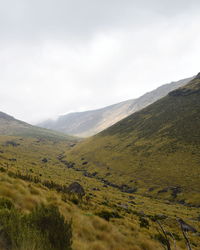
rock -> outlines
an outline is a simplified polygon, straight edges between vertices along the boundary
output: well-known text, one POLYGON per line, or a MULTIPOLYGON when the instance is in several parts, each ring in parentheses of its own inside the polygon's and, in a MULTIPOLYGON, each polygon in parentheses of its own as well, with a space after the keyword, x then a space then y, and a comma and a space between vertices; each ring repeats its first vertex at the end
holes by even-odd
POLYGON ((137 190, 137 188, 133 188, 129 187, 128 186, 124 184, 125 185, 120 186, 120 190, 123 192, 128 193, 135 193, 137 190))
POLYGON ((47 158, 43 158, 42 161, 43 163, 47 163, 48 161, 48 159, 47 158))
POLYGON ((164 193, 168 192, 169 188, 167 187, 168 188, 163 188, 163 189, 158 191, 157 193, 160 194, 160 193, 164 193))
POLYGON ((169 96, 177 97, 182 96, 187 96, 192 94, 199 93, 200 91, 200 89, 195 90, 195 89, 184 88, 180 88, 180 89, 175 90, 169 93, 169 96))
POLYGON ((68 192, 72 194, 76 194, 77 195, 81 198, 85 195, 85 191, 83 187, 77 182, 73 182, 72 185, 71 183, 67 189, 68 192))
POLYGON ((89 163, 86 161, 81 164, 83 165, 87 165, 89 163))
POLYGON ((99 172, 95 172, 91 174, 94 178, 98 173, 99 172))
POLYGON ((182 190, 181 187, 171 187, 172 195, 173 198, 176 198, 179 193, 181 193, 182 190))
POLYGON ((10 158, 9 161, 18 161, 14 158, 10 158))
POLYGON ((200 79, 200 71, 195 78, 196 79, 200 79))
POLYGON ((183 231, 187 232, 191 232, 196 233, 197 231, 195 228, 185 222, 181 219, 178 219, 178 223, 179 222, 181 227, 183 231))
POLYGON ((129 204, 135 205, 137 204, 133 201, 128 201, 129 204))
POLYGON ((16 141, 7 141, 5 144, 5 146, 10 146, 8 145, 15 147, 19 146, 21 144, 14 142, 16 141))

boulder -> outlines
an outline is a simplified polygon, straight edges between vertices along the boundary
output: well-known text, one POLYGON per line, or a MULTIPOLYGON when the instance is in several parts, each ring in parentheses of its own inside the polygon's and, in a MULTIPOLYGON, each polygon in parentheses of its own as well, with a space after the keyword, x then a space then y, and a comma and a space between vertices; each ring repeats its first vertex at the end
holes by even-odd
POLYGON ((71 194, 75 194, 79 196, 81 198, 85 195, 85 191, 83 187, 77 182, 73 182, 73 183, 69 185, 68 190, 69 193, 71 194))

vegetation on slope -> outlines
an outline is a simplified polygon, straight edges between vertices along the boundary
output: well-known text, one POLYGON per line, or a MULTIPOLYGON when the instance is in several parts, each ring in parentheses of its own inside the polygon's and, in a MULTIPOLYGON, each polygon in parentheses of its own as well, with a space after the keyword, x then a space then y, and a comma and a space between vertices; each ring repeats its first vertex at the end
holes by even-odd
POLYGON ((172 92, 166 97, 160 100, 139 112, 130 116, 90 139, 81 143, 74 148, 70 154, 68 153, 66 159, 75 161, 75 163, 81 165, 82 163, 81 159, 84 158, 87 163, 87 171, 97 171, 98 175, 113 183, 120 185, 125 184, 133 188, 138 188, 138 192, 151 196, 172 200, 187 204, 198 206, 200 205, 200 170, 199 166, 200 158, 200 80, 198 76, 186 86, 172 92))
MULTIPOLYGON (((66 225, 69 225, 72 220, 72 249, 77 250, 107 250, 111 249, 122 250, 146 250, 163 249, 165 241, 161 232, 157 231, 158 227, 154 219, 157 217, 167 232, 172 233, 173 237, 168 235, 170 243, 173 247, 174 243, 173 236, 176 237, 177 250, 181 249, 185 249, 185 242, 176 219, 180 217, 199 230, 199 209, 171 203, 170 204, 154 199, 124 192, 111 186, 106 185, 99 180, 88 176, 84 172, 77 170, 82 167, 76 166, 72 167, 72 163, 64 161, 64 151, 69 152, 71 148, 71 143, 66 141, 54 142, 46 140, 38 141, 37 138, 9 136, 0 136, 0 196, 9 199, 14 206, 14 213, 21 219, 32 220, 32 214, 42 205, 45 209, 54 206, 57 211, 64 216, 66 225), (86 195, 80 200, 68 194, 64 187, 76 181, 80 183, 84 188, 86 195)), ((13 237, 15 229, 11 235, 7 230, 9 238, 13 243, 18 242, 19 236, 22 244, 16 249, 30 250, 27 244, 34 239, 35 245, 31 244, 32 249, 43 249, 43 242, 49 242, 48 231, 45 230, 45 238, 41 232, 41 228, 34 227, 29 228, 26 220, 27 227, 23 228, 23 223, 18 225, 22 226, 18 232, 17 238, 13 237)), ((196 234, 189 233, 190 240, 193 248, 197 250, 200 243, 196 234)), ((1 244, 5 244, 5 240, 0 233, 1 244)), ((67 249, 67 244, 61 248, 58 247, 54 249, 67 249)), ((11 226, 14 228, 16 220, 12 220, 11 226)), ((62 217, 56 212, 61 220, 64 226, 62 217)), ((11 247, 7 244, 7 249, 15 249, 11 247)), ((4 227, 8 223, 5 221, 4 227)))
POLYGON ((30 213, 26 214, 15 208, 14 204, 8 199, 4 198, 0 198, 0 216, 1 226, 0 249, 11 249, 48 250, 71 250, 71 243, 72 231, 70 223, 65 222, 64 217, 60 213, 57 207, 52 205, 44 205, 36 206, 30 213))
POLYGON ((199 207, 199 131, 194 129, 199 127, 199 107, 200 81, 198 77, 187 86, 171 93, 167 97, 151 106, 131 116, 107 130, 87 141, 78 143, 74 140, 52 139, 52 137, 40 137, 37 133, 30 136, 22 135, 0 135, 0 248, 4 250, 52 249, 97 250, 136 250, 173 249, 180 250, 186 248, 186 242, 183 234, 180 229, 179 217, 197 230, 187 233, 193 250, 200 248, 200 242, 198 234, 200 230, 199 222, 200 218, 199 207), (84 190, 81 196, 69 193, 69 185, 74 182, 79 183, 84 190))
POLYGON ((16 119, 13 117, 6 114, 2 112, 0 112, 0 134, 3 135, 10 135, 21 136, 36 137, 41 139, 44 138, 54 140, 62 140, 60 139, 67 140, 75 140, 75 138, 71 136, 50 130, 41 128, 34 126, 31 125, 16 119))

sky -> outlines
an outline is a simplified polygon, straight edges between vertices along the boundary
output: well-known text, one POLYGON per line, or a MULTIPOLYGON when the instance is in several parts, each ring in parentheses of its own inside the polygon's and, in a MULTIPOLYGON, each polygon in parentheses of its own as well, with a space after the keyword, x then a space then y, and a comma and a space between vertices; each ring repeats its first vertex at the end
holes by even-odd
POLYGON ((126 100, 135 98, 166 83, 193 76, 200 71, 199 63, 200 55, 200 0, 192 0, 92 0, 0 0, 0 110, 14 116, 18 119, 34 124, 49 118, 53 118, 67 113, 95 109, 126 100))

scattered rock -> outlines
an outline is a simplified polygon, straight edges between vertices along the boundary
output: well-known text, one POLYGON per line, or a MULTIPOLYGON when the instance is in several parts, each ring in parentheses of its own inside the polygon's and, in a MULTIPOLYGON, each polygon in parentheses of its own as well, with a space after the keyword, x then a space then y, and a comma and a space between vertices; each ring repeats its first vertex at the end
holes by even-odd
POLYGON ((10 158, 9 161, 18 161, 14 158, 10 158))
POLYGON ((43 163, 47 163, 48 161, 48 159, 47 158, 43 158, 42 161, 43 163))
POLYGON ((99 172, 95 172, 91 174, 94 178, 98 173, 99 172))
POLYGON ((133 205, 135 205, 137 204, 133 201, 129 201, 127 202, 133 205))
POLYGON ((200 91, 200 89, 195 89, 197 90, 193 89, 185 88, 180 88, 182 89, 178 89, 173 91, 169 93, 169 96, 177 97, 182 96, 187 96, 192 94, 199 93, 200 91))
POLYGON ((164 193, 168 192, 169 188, 164 188, 162 189, 157 192, 158 194, 163 193, 164 193))
POLYGON ((178 219, 178 223, 179 222, 182 229, 183 230, 186 232, 191 232, 196 233, 197 231, 195 228, 188 224, 184 221, 182 219, 178 219))
POLYGON ((16 147, 20 145, 20 144, 13 141, 6 141, 4 145, 7 146, 12 145, 10 146, 16 147))
POLYGON ((182 190, 181 187, 177 186, 179 187, 171 187, 170 189, 172 192, 172 197, 175 198, 176 198, 179 193, 181 193, 182 190))
POLYGON ((121 185, 120 188, 121 191, 127 193, 135 193, 137 190, 137 188, 132 188, 128 186, 125 184, 123 185, 121 185))
POLYGON ((85 195, 85 191, 83 187, 77 182, 73 182, 72 185, 71 183, 67 189, 68 192, 72 194, 76 194, 77 195, 81 198, 85 195))
POLYGON ((87 165, 89 163, 86 161, 81 164, 83 165, 87 165))

